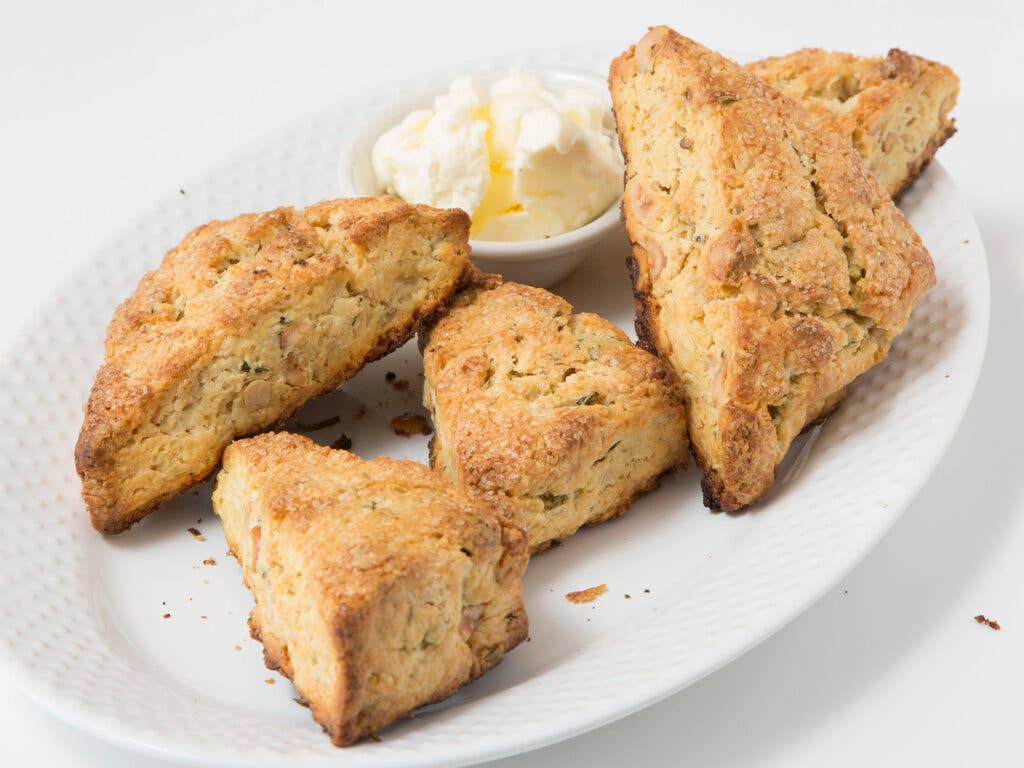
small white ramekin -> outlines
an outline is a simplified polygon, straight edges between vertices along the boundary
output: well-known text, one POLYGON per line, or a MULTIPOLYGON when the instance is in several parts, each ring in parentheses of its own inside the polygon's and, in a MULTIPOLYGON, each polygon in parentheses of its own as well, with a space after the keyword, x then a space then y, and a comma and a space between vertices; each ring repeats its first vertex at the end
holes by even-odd
MULTIPOLYGON (((552 286, 572 273, 600 243, 620 230, 620 198, 594 220, 574 230, 540 240, 510 242, 471 240, 473 262, 484 271, 502 275, 504 279, 542 287, 552 286)), ((339 170, 342 189, 346 194, 376 195, 384 192, 372 168, 371 150, 378 137, 414 110, 431 107, 435 97, 447 88, 448 82, 438 82, 430 86, 414 90, 398 97, 379 113, 359 116, 361 123, 350 145, 342 147, 339 170)), ((610 107, 610 102, 605 77, 571 67, 529 71, 555 92, 579 90, 594 94, 610 107)), ((471 74, 478 84, 485 88, 507 73, 505 69, 471 74)))

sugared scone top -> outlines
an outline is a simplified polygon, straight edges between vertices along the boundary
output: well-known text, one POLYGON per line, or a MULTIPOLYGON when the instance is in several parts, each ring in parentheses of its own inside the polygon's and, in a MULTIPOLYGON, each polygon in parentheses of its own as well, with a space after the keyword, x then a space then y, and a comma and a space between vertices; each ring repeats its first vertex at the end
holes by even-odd
POLYGON ((336 744, 345 745, 376 731, 415 708, 446 697, 500 661, 506 652, 526 638, 527 620, 520 593, 528 554, 523 532, 500 517, 489 505, 466 496, 440 475, 415 462, 385 458, 363 461, 347 452, 319 446, 307 438, 285 433, 269 433, 233 443, 227 450, 214 494, 214 507, 222 521, 230 549, 242 564, 244 580, 256 599, 249 626, 264 645, 267 664, 289 676, 336 744))
POLYGON ((955 121, 949 114, 955 106, 959 90, 959 79, 948 66, 892 48, 885 57, 859 57, 851 54, 814 49, 805 49, 791 54, 749 63, 747 67, 775 88, 795 99, 851 142, 886 192, 896 199, 914 181, 937 150, 955 131, 955 121))
POLYGON ((91 393, 76 451, 76 465, 83 482, 83 496, 96 528, 109 533, 122 531, 164 500, 204 479, 213 471, 230 439, 253 433, 283 420, 307 399, 339 385, 367 363, 406 341, 422 320, 445 303, 468 267, 468 218, 461 210, 437 210, 384 197, 330 201, 302 209, 282 208, 200 226, 167 254, 158 268, 144 276, 133 294, 117 309, 108 329, 105 358, 91 393))
POLYGON ((432 463, 449 474, 460 486, 503 507, 527 532, 534 550, 582 526, 622 512, 637 493, 647 489, 662 472, 683 462, 686 454, 685 415, 668 368, 656 357, 634 346, 622 331, 594 313, 574 313, 567 301, 546 291, 489 277, 458 294, 449 312, 424 335, 425 401, 432 414, 436 432, 431 448, 432 463))
POLYGON ((665 27, 656 27, 612 63, 610 83, 621 145, 628 161, 623 211, 633 248, 633 275, 640 340, 671 364, 687 398, 691 441, 705 472, 706 502, 715 507, 738 509, 762 496, 772 484, 776 468, 797 433, 838 404, 851 380, 884 357, 894 336, 904 328, 916 301, 935 281, 932 261, 920 238, 872 177, 851 145, 834 131, 824 129, 804 108, 740 66, 665 27))

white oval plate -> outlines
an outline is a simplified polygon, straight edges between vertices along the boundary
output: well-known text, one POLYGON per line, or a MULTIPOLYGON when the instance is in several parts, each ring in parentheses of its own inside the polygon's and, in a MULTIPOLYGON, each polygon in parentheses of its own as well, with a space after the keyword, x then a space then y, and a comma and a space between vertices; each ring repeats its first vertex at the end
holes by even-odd
MULTIPOLYGON (((939 284, 923 299, 886 362, 860 379, 836 414, 797 445, 771 496, 746 515, 712 514, 703 508, 694 467, 668 480, 621 519, 583 532, 533 561, 525 581, 532 637, 492 672, 451 699, 384 731, 382 740, 338 751, 298 704, 290 683, 262 667, 260 645, 248 639, 245 621, 251 603, 210 508, 209 487, 184 495, 125 535, 106 539, 89 528, 71 458, 82 406, 100 358, 104 328, 115 306, 189 228, 213 218, 337 196, 337 158, 353 114, 378 108, 401 89, 325 110, 195 181, 129 225, 58 290, 3 360, 0 486, 0 656, 33 696, 61 717, 117 743, 180 762, 229 765, 454 766, 529 750, 610 722, 678 691, 744 652, 795 617, 844 576, 884 534, 922 485, 956 431, 979 373, 987 332, 989 297, 986 261, 975 221, 950 176, 934 164, 901 203, 934 255, 939 284), (564 593, 605 582, 609 592, 590 605, 569 604, 564 593)), ((397 438, 387 427, 392 415, 420 408, 420 358, 412 343, 302 411, 307 421, 338 413, 343 423, 313 436, 328 443, 344 431, 364 458, 383 453, 425 460, 426 440, 397 438), (389 369, 413 384, 406 393, 384 384, 389 369)), ((599 252, 558 290, 582 310, 596 311, 625 328, 633 327, 623 239, 599 252)), ((618 48, 606 46, 505 58, 493 66, 579 66, 602 72, 618 48)))

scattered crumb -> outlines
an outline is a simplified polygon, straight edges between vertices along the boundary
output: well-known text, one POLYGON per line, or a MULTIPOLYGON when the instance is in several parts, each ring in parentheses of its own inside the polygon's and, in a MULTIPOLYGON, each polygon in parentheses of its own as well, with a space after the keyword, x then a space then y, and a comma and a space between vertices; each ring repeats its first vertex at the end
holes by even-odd
POLYGON ((234 647, 234 650, 237 651, 241 651, 241 646, 236 644, 234 647))
POLYGON ((410 437, 414 435, 430 435, 433 431, 432 427, 422 415, 411 413, 405 413, 392 419, 390 425, 395 434, 406 437, 410 437))
POLYGON ((359 408, 356 413, 354 417, 355 420, 360 420, 365 417, 367 413, 367 409, 365 404, 360 404, 359 408))
POLYGON ((197 570, 201 567, 197 565, 193 565, 192 568, 192 569, 197 570))
POLYGON ((183 188, 179 188, 179 192, 181 195, 185 195, 186 193, 186 192, 183 188))
POLYGON ((171 614, 169 613, 165 613, 162 617, 163 619, 167 619, 171 617, 171 614))
POLYGON ((980 614, 974 617, 975 621, 980 624, 984 624, 994 630, 999 631, 1001 628, 1000 624, 995 620, 986 618, 984 615, 980 614))
POLYGON ((607 591, 607 585, 602 583, 602 584, 582 590, 568 593, 564 596, 568 601, 579 604, 592 602, 598 597, 607 591))
POLYGON ((202 620, 206 620, 209 618, 205 615, 201 615, 200 618, 202 620))
POLYGON ((166 601, 162 601, 162 605, 166 606, 166 601))
POLYGON ((191 534, 196 541, 205 542, 206 540, 205 536, 197 529, 193 527, 187 528, 187 532, 191 534))
POLYGON ((392 371, 388 371, 385 375, 385 380, 389 383, 396 381, 397 375, 392 371))
POLYGON ((352 439, 347 435, 343 433, 329 446, 334 449, 350 450, 352 446, 352 439))
POLYGON ((624 595, 624 599, 631 599, 631 595, 627 593, 625 594, 624 595))
POLYGON ((652 591, 648 588, 646 588, 642 591, 646 594, 650 594, 651 592, 652 591))
POLYGON ((962 241, 962 244, 968 244, 970 242, 969 239, 966 239, 962 241))
POLYGON ((410 382, 405 379, 400 379, 392 383, 393 388, 397 391, 407 391, 410 386, 410 382))
POLYGON ((201 517, 196 520, 197 524, 201 524, 203 521, 203 519, 201 517))
POLYGON ((299 705, 305 708, 309 708, 309 703, 300 697, 292 697, 292 700, 299 705))
POLYGON ((274 685, 275 683, 275 679, 271 677, 272 678, 266 678, 264 682, 269 685, 274 685))

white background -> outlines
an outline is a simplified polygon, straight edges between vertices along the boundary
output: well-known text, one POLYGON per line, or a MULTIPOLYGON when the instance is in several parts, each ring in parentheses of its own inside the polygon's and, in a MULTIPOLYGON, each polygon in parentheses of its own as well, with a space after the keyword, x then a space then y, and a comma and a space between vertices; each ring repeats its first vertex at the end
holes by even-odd
MULTIPOLYGON (((983 233, 992 275, 992 324, 987 359, 973 404, 955 442, 927 487, 880 546, 833 593, 761 646, 702 682, 631 718, 553 747, 498 763, 503 768, 584 764, 596 768, 623 765, 1005 765, 1021 763, 1020 719, 1024 701, 1024 418, 1020 407, 1024 384, 1024 179, 1021 78, 1024 11, 1019 3, 774 2, 658 3, 435 2, 405 7, 397 2, 321 3, 0 3, 0 257, 3 310, 0 344, 6 346, 63 273, 93 250, 123 221, 234 150, 349 92, 374 88, 430 66, 534 48, 637 39, 648 25, 666 23, 711 47, 776 54, 811 45, 877 55, 893 45, 949 63, 962 77, 957 136, 938 155, 966 193, 983 233), (997 619, 1004 629, 997 633, 972 621, 979 612, 997 619)), ((49 716, 0 674, 0 765, 163 766, 82 735, 49 716)))

